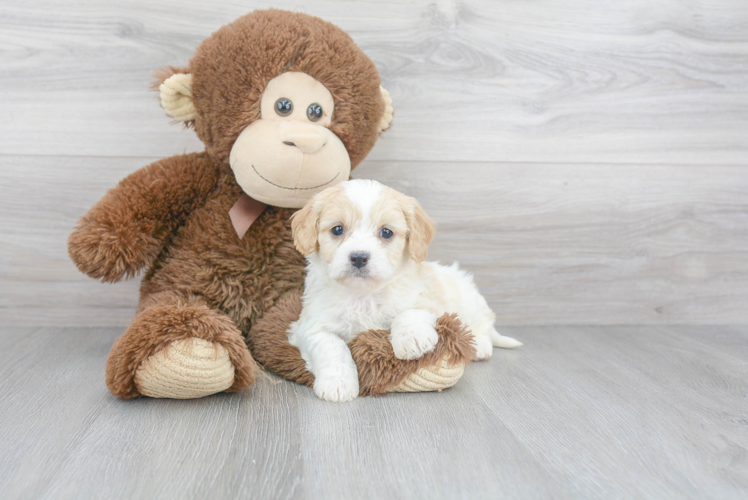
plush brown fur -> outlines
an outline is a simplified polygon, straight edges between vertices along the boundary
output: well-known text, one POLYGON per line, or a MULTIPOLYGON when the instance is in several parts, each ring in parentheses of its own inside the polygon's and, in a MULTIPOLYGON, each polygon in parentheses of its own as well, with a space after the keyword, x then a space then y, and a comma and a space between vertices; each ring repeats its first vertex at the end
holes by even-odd
POLYGON ((116 188, 112 189, 83 216, 78 224, 78 230, 72 233, 69 239, 69 254, 81 271, 105 282, 114 282, 134 276, 145 267, 153 263, 175 231, 196 208, 204 204, 209 193, 214 190, 219 178, 219 168, 206 154, 198 155, 194 154, 168 158, 151 164, 122 180, 116 188))
POLYGON ((375 145, 378 134, 378 125, 385 107, 380 91, 380 77, 374 64, 355 44, 348 34, 333 24, 308 15, 271 9, 251 13, 221 28, 199 46, 188 68, 167 67, 157 75, 157 85, 176 72, 191 73, 193 77, 193 99, 197 112, 197 118, 192 125, 209 153, 221 162, 227 162, 231 148, 239 134, 252 122, 260 117, 260 98, 268 82, 279 74, 288 71, 304 72, 323 83, 333 96, 335 109, 331 130, 339 137, 347 149, 354 169, 375 145))
POLYGON ((383 330, 373 330, 362 333, 348 344, 359 373, 360 396, 379 396, 392 390, 421 367, 437 365, 442 358, 446 358, 449 365, 467 364, 475 358, 476 353, 472 338, 468 330, 454 314, 445 314, 437 320, 436 327, 439 338, 436 348, 419 359, 413 360, 401 360, 396 358, 391 344, 388 339, 389 331, 383 330))
MULTIPOLYGON (((446 314, 438 319, 436 326, 439 339, 436 349, 417 360, 401 360, 396 358, 388 338, 389 330, 372 330, 360 333, 349 345, 354 360, 358 368, 360 396, 378 396, 391 391, 422 366, 435 366, 443 357, 452 365, 468 363, 475 358, 475 349, 471 335, 455 314, 446 314)), ((276 302, 276 307, 264 315, 254 326, 248 340, 250 348, 256 354, 258 362, 271 371, 287 379, 310 386, 314 383, 314 376, 305 369, 305 363, 296 347, 288 344, 286 332, 289 317, 298 318, 302 305, 300 292, 290 292, 276 302)))
POLYGON ((289 380, 310 386, 314 383, 314 376, 305 369, 305 363, 300 354, 299 349, 288 342, 286 331, 290 323, 288 318, 297 319, 301 310, 301 290, 296 290, 286 294, 278 300, 274 308, 266 313, 253 327, 248 338, 249 349, 257 355, 256 361, 265 368, 289 380))
MULTIPOLYGON (((298 297, 303 285, 305 261, 293 246, 290 218, 294 210, 268 206, 240 240, 232 226, 228 212, 242 193, 228 164, 229 150, 240 131, 259 116, 259 100, 268 80, 285 70, 304 71, 326 85, 336 101, 331 129, 343 140, 355 167, 374 145, 383 108, 378 75, 373 64, 340 29, 315 17, 273 10, 254 12, 223 28, 201 44, 190 63, 197 116, 193 126, 206 146, 206 152, 171 157, 151 164, 124 179, 83 216, 69 240, 69 255, 83 273, 111 283, 147 270, 141 286, 140 305, 133 323, 115 344, 107 361, 107 385, 113 394, 127 399, 139 395, 133 379, 141 362, 176 340, 195 337, 222 344, 228 350, 237 377, 230 390, 240 390, 254 381, 254 360, 243 344, 245 338, 256 360, 271 370, 299 383, 309 384, 313 380, 296 348, 288 344, 285 333, 290 323, 298 317, 298 297)), ((395 362, 382 343, 384 332, 375 332, 376 342, 354 344, 367 394, 379 394, 410 370, 427 364, 430 357, 420 362, 395 362)), ((468 349, 457 333, 442 347, 461 357, 468 349)), ((162 79, 181 69, 168 68, 158 77, 162 79)))

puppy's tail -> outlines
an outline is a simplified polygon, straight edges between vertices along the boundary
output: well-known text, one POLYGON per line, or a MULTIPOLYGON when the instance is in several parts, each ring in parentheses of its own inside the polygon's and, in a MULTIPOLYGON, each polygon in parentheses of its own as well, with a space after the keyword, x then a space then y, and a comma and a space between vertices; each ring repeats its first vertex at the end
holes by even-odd
POLYGON ((509 349, 518 347, 523 345, 523 343, 513 338, 501 335, 492 327, 489 331, 489 336, 492 342, 493 346, 503 348, 509 349))

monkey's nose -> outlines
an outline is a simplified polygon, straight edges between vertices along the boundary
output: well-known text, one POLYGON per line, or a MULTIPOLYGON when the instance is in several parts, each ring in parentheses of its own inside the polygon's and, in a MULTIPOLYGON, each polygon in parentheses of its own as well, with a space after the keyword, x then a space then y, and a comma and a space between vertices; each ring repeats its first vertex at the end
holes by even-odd
POLYGON ((351 265, 359 269, 367 265, 370 255, 369 253, 363 252, 352 252, 350 256, 351 265))
POLYGON ((326 128, 317 125, 296 121, 290 120, 280 122, 278 130, 280 139, 283 144, 296 147, 306 154, 312 154, 316 152, 326 144, 327 139, 326 128))

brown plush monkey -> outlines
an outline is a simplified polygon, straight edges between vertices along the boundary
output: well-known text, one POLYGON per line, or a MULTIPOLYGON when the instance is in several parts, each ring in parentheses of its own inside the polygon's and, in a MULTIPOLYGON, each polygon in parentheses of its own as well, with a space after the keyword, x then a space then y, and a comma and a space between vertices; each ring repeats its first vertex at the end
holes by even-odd
MULTIPOLYGON (((194 398, 219 392, 243 390, 254 382, 255 362, 295 382, 312 384, 298 350, 287 342, 286 329, 299 314, 305 262, 293 245, 288 217, 315 193, 349 178, 350 171, 363 160, 392 119, 391 103, 373 63, 342 30, 313 16, 276 10, 255 11, 218 30, 200 45, 187 68, 167 68, 158 81, 162 105, 170 116, 194 128, 206 151, 163 159, 133 173, 108 192, 81 220, 69 240, 69 253, 81 272, 110 283, 146 270, 135 320, 112 348, 106 366, 106 382, 111 393, 127 399, 146 394, 153 397, 194 398)), ((396 360, 384 331, 364 332, 350 345, 359 370, 362 396, 393 391, 436 390, 453 385, 475 353, 461 323, 452 315, 439 320, 440 342, 435 351, 416 361, 396 360)))

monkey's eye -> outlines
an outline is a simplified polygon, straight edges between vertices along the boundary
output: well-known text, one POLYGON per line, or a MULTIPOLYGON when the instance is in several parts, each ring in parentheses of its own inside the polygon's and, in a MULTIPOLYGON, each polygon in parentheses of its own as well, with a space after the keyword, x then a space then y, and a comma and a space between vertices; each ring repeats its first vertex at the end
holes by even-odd
POLYGON ((275 103, 275 110, 278 115, 284 117, 288 116, 292 113, 293 109, 293 104, 291 100, 284 97, 280 97, 275 103))
POLYGON ((394 234, 390 229, 386 228, 385 228, 380 231, 380 236, 385 239, 390 239, 393 235, 394 234))
POLYGON ((333 235, 338 236, 342 235, 344 231, 343 226, 336 226, 332 228, 331 231, 333 235))
POLYGON ((311 103, 307 109, 307 116, 309 120, 314 122, 319 120, 322 117, 323 113, 322 107, 317 103, 311 103))

